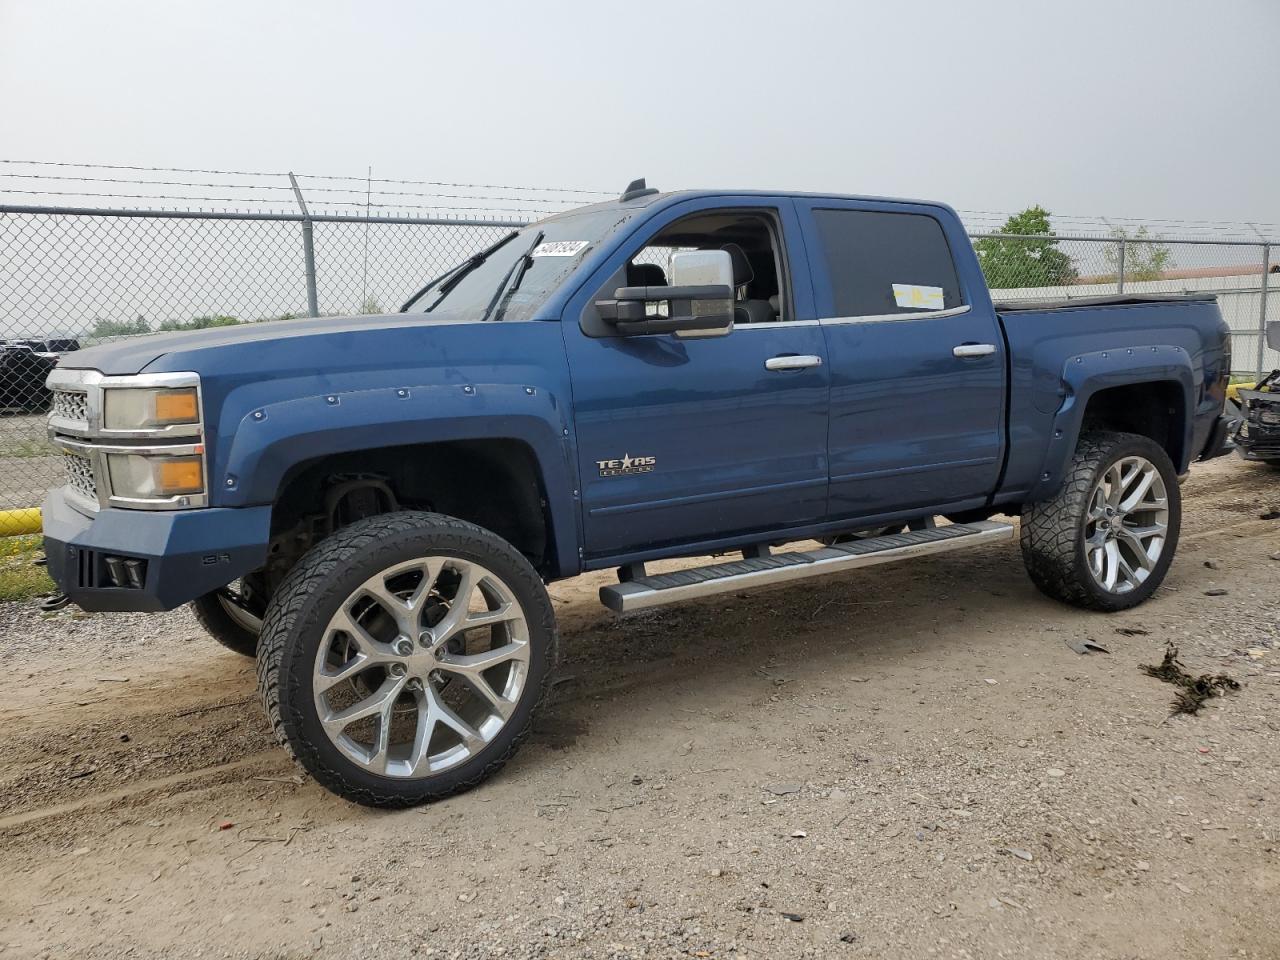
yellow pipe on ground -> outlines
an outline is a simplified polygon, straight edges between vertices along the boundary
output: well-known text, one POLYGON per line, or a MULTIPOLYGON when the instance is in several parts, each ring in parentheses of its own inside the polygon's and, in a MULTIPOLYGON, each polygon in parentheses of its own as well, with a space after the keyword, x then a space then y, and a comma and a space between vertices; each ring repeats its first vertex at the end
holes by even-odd
POLYGON ((1252 390, 1256 388, 1256 383, 1251 382, 1247 383, 1239 383, 1230 385, 1226 392, 1227 398, 1238 404, 1240 401, 1238 394, 1241 389, 1252 390))
POLYGON ((41 508, 23 508, 19 509, 0 511, 0 537, 36 534, 40 533, 42 529, 41 508))

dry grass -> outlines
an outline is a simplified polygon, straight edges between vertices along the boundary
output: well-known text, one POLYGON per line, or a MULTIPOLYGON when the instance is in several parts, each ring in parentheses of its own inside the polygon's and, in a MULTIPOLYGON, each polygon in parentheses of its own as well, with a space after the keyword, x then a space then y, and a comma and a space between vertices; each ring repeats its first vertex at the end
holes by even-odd
POLYGON ((44 566, 37 566, 33 563, 43 552, 43 539, 38 535, 0 538, 0 602, 27 600, 57 591, 44 566))

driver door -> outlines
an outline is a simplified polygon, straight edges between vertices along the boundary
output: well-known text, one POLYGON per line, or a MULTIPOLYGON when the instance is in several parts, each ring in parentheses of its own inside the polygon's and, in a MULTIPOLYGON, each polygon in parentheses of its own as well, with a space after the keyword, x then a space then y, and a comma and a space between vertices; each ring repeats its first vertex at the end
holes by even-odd
POLYGON ((808 281, 788 271, 787 247, 798 242, 799 226, 790 200, 755 198, 701 198, 660 214, 637 231, 568 304, 563 325, 572 380, 583 533, 588 567, 670 551, 671 546, 703 544, 817 522, 825 516, 827 497, 826 443, 829 378, 822 328, 815 321, 808 281), (737 291, 743 305, 749 298, 754 312, 743 309, 729 335, 694 340, 670 334, 621 336, 593 321, 594 301, 611 297, 615 288, 642 274, 647 285, 661 283, 662 250, 674 247, 719 249, 736 240, 750 245, 758 274, 737 291))

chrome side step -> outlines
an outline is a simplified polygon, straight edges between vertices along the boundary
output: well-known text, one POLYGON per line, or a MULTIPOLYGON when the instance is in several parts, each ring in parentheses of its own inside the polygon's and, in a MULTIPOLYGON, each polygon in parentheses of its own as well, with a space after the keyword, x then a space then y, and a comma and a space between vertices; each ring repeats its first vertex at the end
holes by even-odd
POLYGON ((991 541, 1012 541, 1015 528, 1010 524, 987 520, 968 524, 957 524, 861 540, 810 551, 799 551, 715 564, 699 568, 638 578, 599 589, 601 602, 615 612, 623 613, 720 593, 753 588, 966 548, 991 541))

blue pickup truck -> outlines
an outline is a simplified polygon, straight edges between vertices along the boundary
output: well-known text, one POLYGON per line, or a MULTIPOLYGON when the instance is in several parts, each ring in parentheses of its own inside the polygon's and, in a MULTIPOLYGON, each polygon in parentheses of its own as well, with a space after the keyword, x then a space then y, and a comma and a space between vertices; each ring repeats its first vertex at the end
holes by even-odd
POLYGON ((189 603, 216 640, 257 660, 260 694, 281 743, 324 786, 359 803, 400 807, 474 786, 512 755, 549 687, 559 641, 545 583, 601 568, 618 568, 600 599, 619 613, 1015 538, 1015 525, 991 518, 1019 514, 1021 547, 1032 582, 1052 598, 1100 611, 1127 609, 1150 596, 1168 571, 1180 530, 1179 479, 1191 463, 1228 450, 1223 406, 1230 365, 1229 334, 1212 299, 1125 297, 995 307, 957 214, 937 203, 826 195, 730 191, 656 192, 637 180, 618 199, 554 216, 510 233, 426 285, 395 315, 296 319, 118 341, 66 355, 51 376, 50 435, 65 457, 66 484, 50 492, 43 511, 50 572, 71 599, 89 611, 161 611, 189 603), (742 558, 652 574, 650 561, 734 551, 742 558))

